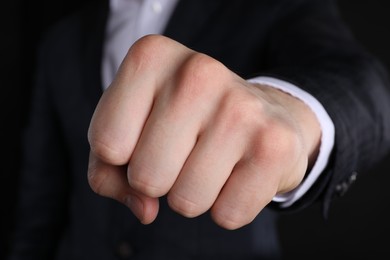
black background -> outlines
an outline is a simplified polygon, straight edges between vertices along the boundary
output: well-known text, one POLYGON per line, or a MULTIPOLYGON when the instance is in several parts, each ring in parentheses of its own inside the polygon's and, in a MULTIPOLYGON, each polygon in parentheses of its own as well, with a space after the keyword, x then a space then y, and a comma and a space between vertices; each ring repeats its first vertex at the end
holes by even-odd
MULTIPOLYGON (((34 70, 34 57, 36 45, 45 29, 53 23, 82 4, 90 0, 59 0, 55 1, 43 0, 30 1, 26 0, 3 1, 0 11, 0 48, 1 52, 0 69, 0 151, 0 259, 6 254, 10 230, 12 226, 19 169, 20 147, 20 134, 26 120, 26 111, 30 94, 32 74, 34 70)), ((286 259, 338 259, 342 258, 355 259, 378 259, 381 255, 390 256, 390 222, 390 192, 387 188, 390 180, 390 163, 385 160, 372 171, 361 174, 346 195, 333 203, 328 220, 323 221, 319 205, 315 206, 298 213, 283 215, 280 221, 282 242, 285 248, 286 259)), ((351 28, 357 38, 368 50, 374 54, 390 69, 390 0, 339 0, 342 15, 351 28)))

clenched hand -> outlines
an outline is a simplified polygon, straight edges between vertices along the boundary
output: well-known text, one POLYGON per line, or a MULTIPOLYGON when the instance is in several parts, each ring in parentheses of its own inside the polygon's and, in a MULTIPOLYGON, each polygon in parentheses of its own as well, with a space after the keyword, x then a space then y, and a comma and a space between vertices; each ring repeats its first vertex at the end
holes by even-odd
POLYGON ((318 150, 321 132, 314 114, 303 102, 279 90, 266 86, 249 83, 209 56, 194 51, 164 36, 150 35, 141 39, 134 44, 123 61, 114 81, 101 97, 90 124, 88 135, 91 149, 88 174, 89 185, 98 194, 115 199, 127 205, 143 224, 151 223, 157 217, 159 205, 158 198, 167 194, 168 203, 173 210, 187 217, 195 217, 209 210, 215 222, 224 228, 235 229, 250 223, 276 194, 290 191, 300 183, 318 150))

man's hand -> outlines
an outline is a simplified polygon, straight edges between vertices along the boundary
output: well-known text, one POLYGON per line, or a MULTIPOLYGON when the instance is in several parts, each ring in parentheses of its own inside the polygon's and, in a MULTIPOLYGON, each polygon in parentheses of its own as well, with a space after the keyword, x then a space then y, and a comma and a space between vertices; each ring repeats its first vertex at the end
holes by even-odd
POLYGON ((252 84, 239 77, 213 58, 196 52, 163 36, 146 36, 135 43, 126 56, 113 83, 104 93, 91 120, 88 136, 91 148, 88 177, 91 188, 97 193, 117 200, 127 205, 143 224, 151 223, 157 215, 159 205, 158 198, 167 194, 168 203, 173 210, 187 217, 195 217, 210 209, 214 221, 224 228, 235 229, 250 223, 276 194, 290 191, 300 183, 310 163, 316 155, 320 140, 320 129, 315 117, 309 108, 299 100, 283 92, 270 87, 252 84))

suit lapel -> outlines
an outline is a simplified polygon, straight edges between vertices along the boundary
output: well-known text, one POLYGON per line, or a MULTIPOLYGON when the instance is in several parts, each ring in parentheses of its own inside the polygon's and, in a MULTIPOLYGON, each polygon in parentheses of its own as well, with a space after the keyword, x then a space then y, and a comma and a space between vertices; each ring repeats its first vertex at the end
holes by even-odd
POLYGON ((172 16, 167 25, 164 35, 176 40, 187 46, 191 47, 196 44, 195 39, 201 38, 199 36, 209 23, 213 16, 220 6, 225 1, 213 0, 214 1, 206 0, 197 0, 193 1, 187 0, 180 0, 172 16))

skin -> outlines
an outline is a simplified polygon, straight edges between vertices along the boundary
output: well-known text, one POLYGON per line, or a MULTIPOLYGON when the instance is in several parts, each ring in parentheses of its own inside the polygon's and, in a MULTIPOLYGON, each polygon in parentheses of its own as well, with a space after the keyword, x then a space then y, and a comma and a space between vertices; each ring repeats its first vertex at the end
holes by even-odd
POLYGON ((91 121, 88 136, 91 150, 88 173, 89 184, 96 193, 116 200, 128 206, 138 219, 145 224, 153 222, 159 211, 159 197, 166 195, 171 209, 188 218, 199 216, 209 210, 214 221, 223 228, 236 229, 250 223, 271 200, 275 195, 290 191, 297 187, 316 158, 320 141, 321 131, 315 115, 303 102, 286 93, 268 86, 249 83, 231 71, 218 61, 206 55, 194 51, 164 36, 150 35, 142 38, 133 45, 124 59, 114 81, 101 97, 91 121))

